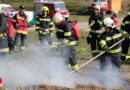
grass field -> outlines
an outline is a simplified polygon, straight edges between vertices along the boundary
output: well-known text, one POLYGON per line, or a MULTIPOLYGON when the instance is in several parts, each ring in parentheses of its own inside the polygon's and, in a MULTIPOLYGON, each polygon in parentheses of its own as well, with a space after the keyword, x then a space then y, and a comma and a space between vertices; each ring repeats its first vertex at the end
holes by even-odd
MULTIPOLYGON (((69 19, 74 20, 76 19, 77 20, 80 22, 84 22, 88 21, 88 17, 90 16, 87 15, 77 15, 77 8, 81 7, 86 9, 86 11, 88 7, 91 6, 91 2, 88 1, 90 0, 64 0, 68 9, 69 9, 70 15, 69 19)), ((34 9, 34 0, 1 0, 0 2, 3 3, 9 4, 17 10, 19 10, 19 6, 22 4, 25 5, 26 9, 26 10, 30 10, 33 11, 34 9)), ((122 11, 120 13, 119 17, 121 18, 125 16, 127 12, 128 8, 127 10, 126 5, 130 2, 126 0, 126 1, 122 3, 122 11)))

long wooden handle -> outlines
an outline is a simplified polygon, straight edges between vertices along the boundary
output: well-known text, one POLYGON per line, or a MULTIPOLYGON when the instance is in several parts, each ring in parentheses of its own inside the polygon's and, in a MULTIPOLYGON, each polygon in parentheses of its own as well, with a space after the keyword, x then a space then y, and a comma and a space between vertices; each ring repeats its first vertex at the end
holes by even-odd
MULTIPOLYGON (((105 53, 105 51, 102 52, 96 56, 91 59, 80 66, 78 66, 80 67, 76 69, 69 73, 70 74, 71 74, 83 67, 94 60, 98 57, 105 53)), ((125 38, 122 39, 110 47, 111 48, 115 47, 117 45, 123 41, 124 39, 125 38)))

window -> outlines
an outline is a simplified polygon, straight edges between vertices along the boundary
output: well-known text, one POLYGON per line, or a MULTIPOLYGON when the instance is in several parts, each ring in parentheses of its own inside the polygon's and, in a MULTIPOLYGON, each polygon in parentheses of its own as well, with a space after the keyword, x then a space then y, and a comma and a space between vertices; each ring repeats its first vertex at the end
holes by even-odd
POLYGON ((66 7, 64 3, 58 3, 60 4, 55 4, 55 9, 57 10, 61 10, 66 9, 66 7))
POLYGON ((108 0, 100 0, 100 2, 106 2, 108 0))
POLYGON ((13 12, 15 11, 11 8, 8 8, 8 12, 13 12))
POLYGON ((99 2, 99 0, 93 0, 93 2, 99 2))
POLYGON ((5 12, 6 12, 6 8, 2 8, 2 11, 5 12))
POLYGON ((54 6, 55 5, 51 4, 51 9, 54 10, 54 6))

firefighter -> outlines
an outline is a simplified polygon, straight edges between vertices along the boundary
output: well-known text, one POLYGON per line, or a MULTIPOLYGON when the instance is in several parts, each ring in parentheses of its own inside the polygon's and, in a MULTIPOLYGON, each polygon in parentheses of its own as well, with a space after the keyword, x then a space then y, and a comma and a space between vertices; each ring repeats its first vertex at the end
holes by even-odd
MULTIPOLYGON (((121 26, 121 29, 125 31, 130 34, 130 8, 129 6, 129 11, 127 16, 123 19, 121 26)), ((125 39, 122 44, 122 53, 121 57, 122 61, 125 61, 126 60, 126 56, 127 56, 130 44, 130 40, 126 39, 125 39)))
POLYGON ((28 18, 27 14, 25 14, 25 6, 24 5, 20 5, 19 7, 20 11, 17 13, 16 14, 13 18, 14 20, 14 28, 16 29, 16 33, 15 37, 14 44, 13 43, 15 50, 17 48, 18 44, 18 40, 21 38, 20 50, 22 51, 26 49, 25 44, 25 43, 27 36, 27 30, 28 22, 27 24, 28 18))
POLYGON ((114 25, 117 26, 118 22, 117 18, 118 12, 119 11, 114 11, 113 10, 111 19, 114 20, 114 25))
POLYGON ((53 19, 53 21, 57 29, 56 30, 56 35, 58 40, 61 44, 62 48, 61 49, 63 57, 67 60, 65 61, 69 66, 70 64, 71 69, 74 70, 78 68, 78 65, 76 59, 76 52, 75 47, 76 43, 74 35, 72 28, 69 23, 65 20, 64 20, 63 16, 59 13, 55 13, 57 14, 54 14, 53 19))
POLYGON ((105 32, 101 35, 100 36, 100 43, 99 41, 101 48, 105 51, 106 51, 105 55, 104 53, 101 60, 100 61, 100 67, 102 71, 106 70, 107 66, 108 66, 110 61, 111 61, 113 68, 117 68, 118 71, 121 66, 121 43, 117 45, 111 49, 109 47, 113 45, 119 41, 124 37, 124 38, 128 38, 130 37, 128 33, 122 30, 118 30, 114 25, 114 21, 110 18, 105 18, 103 21, 103 26, 105 30, 105 32))
POLYGON ((13 46, 13 32, 14 34, 13 29, 13 19, 8 17, 8 41, 9 51, 11 55, 14 47, 13 46))
POLYGON ((0 54, 1 56, 6 55, 8 55, 9 51, 8 44, 8 38, 6 32, 7 34, 8 26, 8 22, 6 16, 2 13, 1 6, 0 9, 0 54))
POLYGON ((90 29, 91 29, 89 34, 87 38, 88 45, 89 43, 91 46, 92 55, 93 57, 97 55, 99 52, 98 48, 99 46, 98 34, 99 36, 102 32, 102 22, 104 18, 105 17, 101 14, 100 13, 100 6, 96 5, 93 7, 93 14, 90 16, 89 21, 89 25, 90 29))
POLYGON ((39 35, 39 38, 41 45, 45 45, 46 40, 48 43, 48 45, 52 45, 52 41, 51 37, 53 33, 53 24, 52 20, 49 16, 49 11, 48 7, 44 6, 41 8, 41 14, 37 16, 36 21, 36 33, 40 34, 39 35))

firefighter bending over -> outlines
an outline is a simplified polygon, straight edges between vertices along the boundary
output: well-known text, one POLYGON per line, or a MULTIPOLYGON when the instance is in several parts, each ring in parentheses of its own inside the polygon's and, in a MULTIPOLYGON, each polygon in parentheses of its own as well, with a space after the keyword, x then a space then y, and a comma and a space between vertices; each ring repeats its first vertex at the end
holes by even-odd
POLYGON ((116 67, 118 71, 121 66, 121 43, 117 45, 111 49, 109 47, 113 45, 119 41, 124 37, 124 38, 128 38, 130 37, 128 33, 124 31, 120 30, 119 30, 115 27, 114 26, 114 21, 110 18, 105 18, 103 22, 103 26, 105 30, 105 31, 100 37, 100 43, 101 47, 105 52, 106 50, 106 53, 102 55, 102 57, 100 61, 100 67, 102 71, 106 70, 108 65, 109 65, 110 62, 110 60, 114 69, 116 67))
POLYGON ((54 13, 53 19, 54 25, 55 23, 56 28, 58 28, 56 34, 58 41, 61 42, 61 47, 62 45, 61 50, 62 54, 66 61, 65 61, 69 66, 70 64, 71 69, 74 70, 78 68, 78 65, 76 59, 76 52, 75 47, 76 43, 74 35, 72 28, 69 23, 65 20, 64 20, 62 15, 60 13, 56 13, 55 15, 54 13))
POLYGON ((48 43, 48 45, 52 45, 52 42, 51 38, 53 31, 53 24, 52 20, 49 16, 49 11, 48 7, 44 6, 41 8, 41 11, 42 15, 41 13, 38 17, 37 15, 36 22, 36 33, 40 34, 39 35, 39 38, 41 45, 45 45, 46 40, 48 43))
MULTIPOLYGON (((126 60, 126 56, 127 56, 130 44, 130 39, 125 39, 122 44, 122 53, 121 57, 122 61, 125 61, 126 60)), ((130 8, 129 6, 129 11, 127 16, 123 19, 123 21, 121 25, 121 29, 125 31, 130 34, 130 8)), ((130 63, 130 62, 129 61, 129 63, 130 63)))
POLYGON ((0 8, 0 54, 1 56, 6 55, 8 55, 9 51, 8 44, 8 40, 7 33, 6 35, 8 28, 8 24, 7 26, 8 22, 8 21, 6 17, 2 12, 1 7, 0 8))
POLYGON ((99 43, 98 34, 99 36, 102 32, 102 22, 104 18, 105 17, 101 14, 100 13, 100 6, 96 5, 93 7, 93 14, 90 16, 89 21, 89 25, 90 29, 91 29, 88 37, 87 38, 88 45, 90 42, 92 54, 93 57, 97 55, 98 53, 99 55, 99 50, 97 49, 100 49, 96 47, 99 47, 99 43))
POLYGON ((28 22, 27 24, 28 17, 25 13, 25 9, 24 5, 20 5, 19 9, 21 10, 17 13, 16 14, 14 17, 14 28, 16 29, 16 33, 14 43, 14 48, 16 49, 18 45, 18 39, 22 38, 21 39, 20 50, 22 50, 22 51, 26 49, 25 44, 25 43, 27 36, 27 30, 28 22))

